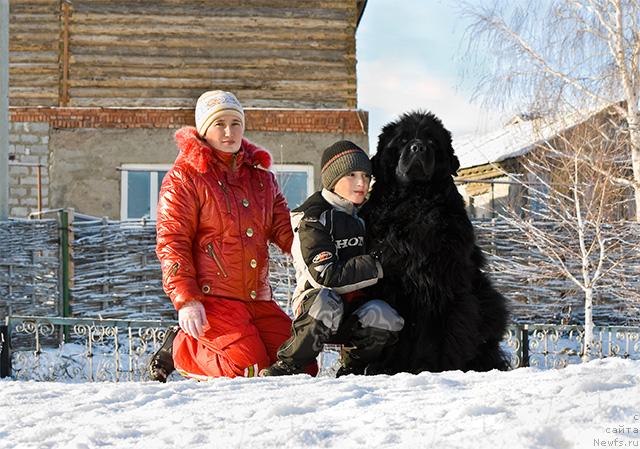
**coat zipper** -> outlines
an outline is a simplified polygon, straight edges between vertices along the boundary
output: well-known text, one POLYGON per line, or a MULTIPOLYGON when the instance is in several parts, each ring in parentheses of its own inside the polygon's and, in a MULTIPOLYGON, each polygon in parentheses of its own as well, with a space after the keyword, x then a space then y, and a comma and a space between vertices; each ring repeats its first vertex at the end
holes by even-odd
POLYGON ((231 215, 231 206, 229 197, 229 193, 226 187, 222 181, 218 180, 218 184, 219 184, 224 194, 225 199, 227 208, 227 213, 231 215))
POLYGON ((208 242, 207 249, 209 255, 215 262, 218 267, 224 278, 227 278, 228 276, 222 265, 221 261, 220 260, 216 254, 213 249, 213 244, 208 242))
MULTIPOLYGON (((261 191, 264 190, 264 185, 260 174, 259 171, 257 175, 258 177, 258 181, 260 188, 261 191)), ((261 170, 258 164, 254 164, 256 165, 253 165, 253 168, 257 170, 261 170)))

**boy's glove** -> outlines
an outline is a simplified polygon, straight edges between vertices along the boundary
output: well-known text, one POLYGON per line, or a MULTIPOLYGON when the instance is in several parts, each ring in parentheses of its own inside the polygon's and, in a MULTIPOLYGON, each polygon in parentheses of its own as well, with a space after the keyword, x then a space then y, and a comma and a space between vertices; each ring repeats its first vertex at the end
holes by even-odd
POLYGON ((382 264, 383 262, 383 257, 382 250, 380 249, 376 249, 370 252, 371 257, 372 256, 382 264))
POLYGON ((208 324, 203 304, 198 301, 190 301, 178 310, 178 319, 180 328, 187 334, 196 339, 204 335, 205 331, 205 328, 208 324))
POLYGON ((373 245, 373 249, 368 253, 372 256, 381 264, 385 272, 393 267, 389 266, 398 262, 393 260, 398 258, 391 245, 387 244, 384 240, 379 240, 373 245))

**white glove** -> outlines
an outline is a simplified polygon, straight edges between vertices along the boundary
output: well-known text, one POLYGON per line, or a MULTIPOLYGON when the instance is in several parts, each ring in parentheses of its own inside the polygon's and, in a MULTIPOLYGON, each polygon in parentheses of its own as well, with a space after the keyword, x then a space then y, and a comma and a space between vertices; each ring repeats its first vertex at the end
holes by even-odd
POLYGON ((204 329, 208 324, 204 307, 202 303, 198 301, 190 301, 181 307, 178 312, 178 319, 180 328, 187 334, 196 339, 204 335, 205 331, 204 329))

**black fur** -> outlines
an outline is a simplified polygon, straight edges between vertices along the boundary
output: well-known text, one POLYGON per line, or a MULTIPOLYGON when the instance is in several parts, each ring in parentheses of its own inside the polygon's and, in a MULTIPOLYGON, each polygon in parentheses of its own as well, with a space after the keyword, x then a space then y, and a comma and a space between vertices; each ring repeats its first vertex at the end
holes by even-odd
POLYGON ((460 166, 452 148, 451 135, 432 113, 418 111, 403 115, 400 119, 385 126, 380 136, 376 155, 372 158, 374 183, 369 201, 363 207, 362 214, 367 222, 368 246, 380 253, 385 275, 375 288, 373 294, 386 300, 398 310, 406 321, 398 343, 388 352, 377 370, 387 373, 456 370, 475 370, 508 369, 508 362, 499 345, 506 328, 508 316, 505 298, 493 288, 489 279, 482 271, 485 261, 481 251, 475 243, 474 231, 452 177, 460 166))

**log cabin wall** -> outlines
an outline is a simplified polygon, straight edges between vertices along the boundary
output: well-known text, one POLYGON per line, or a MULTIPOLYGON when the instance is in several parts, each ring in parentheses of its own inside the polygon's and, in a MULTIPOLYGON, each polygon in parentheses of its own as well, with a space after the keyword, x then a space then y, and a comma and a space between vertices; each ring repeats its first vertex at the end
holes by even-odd
POLYGON ((60 19, 61 5, 60 0, 10 0, 10 7, 9 29, 10 37, 10 64, 9 71, 10 85, 9 94, 11 106, 59 106, 60 91, 60 40, 61 32, 60 19))
POLYGON ((12 0, 10 23, 10 105, 17 106, 193 107, 195 100, 202 91, 213 88, 234 91, 245 107, 286 108, 356 108, 355 31, 362 2, 354 0, 293 1, 287 0, 247 0, 242 2, 227 0, 141 0, 126 2, 114 2, 110 0, 12 0))

